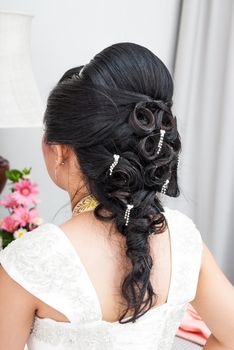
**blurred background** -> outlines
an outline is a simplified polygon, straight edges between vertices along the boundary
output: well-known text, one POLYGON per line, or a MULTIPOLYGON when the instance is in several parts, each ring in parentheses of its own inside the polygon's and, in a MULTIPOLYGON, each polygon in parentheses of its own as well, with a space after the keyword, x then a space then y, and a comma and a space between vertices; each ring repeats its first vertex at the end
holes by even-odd
MULTIPOLYGON (((182 211, 193 219, 201 233, 203 239, 214 255, 219 265, 234 284, 234 234, 232 217, 234 213, 234 86, 234 5, 232 0, 165 0, 127 1, 121 0, 117 2, 104 0, 96 1, 21 0, 0 0, 0 156, 9 160, 11 168, 32 167, 32 177, 39 185, 41 202, 38 207, 44 221, 62 222, 70 213, 68 196, 55 186, 48 177, 41 153, 42 120, 48 94, 66 70, 72 67, 88 63, 95 54, 113 43, 130 41, 145 46, 155 53, 167 66, 174 79, 174 100, 173 111, 177 118, 182 144, 182 152, 178 172, 181 195, 177 198, 165 197, 165 205, 182 211)), ((1 208, 0 215, 4 215, 1 208)))

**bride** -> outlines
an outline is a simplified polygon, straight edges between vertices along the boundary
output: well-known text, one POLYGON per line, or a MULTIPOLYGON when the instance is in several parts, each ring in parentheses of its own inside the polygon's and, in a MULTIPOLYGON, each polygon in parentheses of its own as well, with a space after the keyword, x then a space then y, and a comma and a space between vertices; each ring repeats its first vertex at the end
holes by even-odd
POLYGON ((204 348, 208 350, 234 349, 234 288, 217 265, 192 219, 181 212, 163 205, 164 196, 178 197, 180 193, 177 178, 177 168, 181 147, 176 118, 172 113, 173 80, 168 70, 161 60, 147 48, 136 44, 124 42, 112 45, 101 51, 85 66, 72 68, 65 73, 49 94, 44 119, 45 130, 42 142, 42 150, 49 175, 56 185, 69 193, 72 211, 71 219, 58 226, 52 223, 46 223, 9 244, 0 254, 0 350, 22 350, 27 343, 29 350, 68 350, 72 349, 93 350, 131 350, 168 350, 172 348, 175 335, 189 303, 194 307, 212 332, 204 348))

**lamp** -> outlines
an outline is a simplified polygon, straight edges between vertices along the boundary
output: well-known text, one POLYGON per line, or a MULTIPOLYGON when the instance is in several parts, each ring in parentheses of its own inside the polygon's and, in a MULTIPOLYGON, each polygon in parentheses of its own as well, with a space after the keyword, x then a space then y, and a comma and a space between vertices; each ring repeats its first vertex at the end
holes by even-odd
POLYGON ((0 128, 38 126, 42 126, 42 114, 43 110, 41 101, 32 70, 30 43, 32 15, 0 11, 0 128))

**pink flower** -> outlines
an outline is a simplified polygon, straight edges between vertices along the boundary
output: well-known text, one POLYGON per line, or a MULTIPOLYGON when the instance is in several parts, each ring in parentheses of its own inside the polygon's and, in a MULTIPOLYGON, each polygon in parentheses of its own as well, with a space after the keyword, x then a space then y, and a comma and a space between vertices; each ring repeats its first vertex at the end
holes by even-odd
POLYGON ((18 227, 18 223, 10 216, 8 216, 4 218, 1 223, 1 228, 9 232, 13 233, 16 229, 18 227))
POLYGON ((16 199, 11 195, 13 194, 7 194, 9 195, 5 195, 5 199, 4 201, 0 201, 0 205, 2 205, 6 208, 14 209, 15 208, 19 206, 19 204, 16 199))
POLYGON ((37 211, 36 209, 32 209, 30 210, 26 207, 19 206, 19 207, 15 209, 13 215, 12 213, 12 217, 16 223, 22 227, 26 226, 28 224, 33 224, 35 219, 39 216, 37 211))
POLYGON ((37 184, 29 182, 31 181, 27 179, 14 184, 13 187, 14 191, 15 190, 12 195, 15 199, 18 202, 24 205, 36 204, 37 202, 38 188, 37 184))

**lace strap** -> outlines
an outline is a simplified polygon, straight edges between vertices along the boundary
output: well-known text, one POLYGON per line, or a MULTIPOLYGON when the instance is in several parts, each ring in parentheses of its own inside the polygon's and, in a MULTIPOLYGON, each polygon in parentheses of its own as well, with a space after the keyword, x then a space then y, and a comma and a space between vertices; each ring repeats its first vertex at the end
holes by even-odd
POLYGON ((165 213, 168 220, 172 250, 172 276, 168 300, 169 304, 180 304, 191 301, 193 300, 196 294, 198 280, 200 269, 202 253, 202 248, 203 248, 201 235, 199 231, 191 218, 178 210, 172 209, 165 207, 165 213))
POLYGON ((8 274, 17 282, 29 292, 45 303, 62 313, 73 323, 96 320, 100 319, 100 312, 94 291, 86 274, 83 267, 79 262, 71 248, 67 239, 67 242, 57 226, 48 223, 43 225, 32 231, 27 233, 22 237, 10 243, 5 249, 0 252, 0 262, 8 274))

